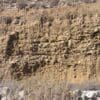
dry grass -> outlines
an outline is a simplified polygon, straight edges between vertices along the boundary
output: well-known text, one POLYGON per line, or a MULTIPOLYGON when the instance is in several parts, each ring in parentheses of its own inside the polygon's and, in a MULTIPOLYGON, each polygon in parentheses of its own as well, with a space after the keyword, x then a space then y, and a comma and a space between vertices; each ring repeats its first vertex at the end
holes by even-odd
POLYGON ((33 100, 34 97, 34 100, 77 100, 78 96, 78 94, 73 94, 74 92, 72 91, 81 90, 99 90, 100 88, 99 82, 97 85, 95 80, 92 80, 90 81, 85 82, 88 84, 72 84, 68 83, 65 81, 59 83, 45 82, 41 82, 43 83, 36 81, 36 82, 35 84, 29 83, 31 85, 27 85, 31 87, 27 87, 28 93, 27 91, 28 95, 26 96, 28 99, 29 100, 33 100), (31 89, 33 88, 34 86, 34 88, 35 89, 31 89), (36 84, 38 85, 36 86, 36 84))
POLYGON ((100 89, 100 85, 95 83, 95 81, 88 81, 86 86, 86 84, 80 84, 82 85, 76 84, 69 84, 65 81, 58 83, 53 84, 50 82, 44 82, 40 83, 39 81, 34 80, 33 81, 33 85, 32 83, 28 83, 31 84, 26 87, 25 88, 18 83, 19 82, 11 81, 13 82, 8 81, 8 83, 2 85, 4 86, 4 85, 8 87, 10 90, 8 94, 10 95, 10 100, 20 100, 19 98, 18 95, 19 91, 22 90, 24 91, 23 99, 20 99, 23 100, 78 100, 78 98, 79 94, 77 92, 75 93, 76 90, 88 90, 92 89, 95 90, 100 89), (34 85, 35 85, 37 84, 37 85, 35 88, 34 85), (36 83, 34 82, 36 81, 36 83))

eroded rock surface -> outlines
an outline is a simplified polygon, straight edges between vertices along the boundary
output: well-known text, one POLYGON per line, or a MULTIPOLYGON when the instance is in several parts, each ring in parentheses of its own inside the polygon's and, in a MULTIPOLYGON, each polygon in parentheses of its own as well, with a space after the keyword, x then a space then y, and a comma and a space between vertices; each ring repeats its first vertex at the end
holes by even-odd
POLYGON ((100 76, 100 13, 98 9, 93 6, 95 8, 93 8, 88 5, 86 6, 80 6, 80 10, 76 7, 57 8, 49 9, 42 9, 36 10, 30 9, 29 11, 25 10, 16 10, 18 9, 2 11, 0 15, 0 17, 4 22, 1 21, 0 26, 0 35, 1 33, 0 40, 0 77, 1 81, 6 78, 21 80, 27 77, 33 76, 34 77, 38 77, 41 81, 41 79, 46 80, 65 80, 69 82, 84 82, 84 80, 88 80, 95 79, 98 81, 100 80, 99 74, 100 76), (6 18, 8 19, 3 19, 6 18))

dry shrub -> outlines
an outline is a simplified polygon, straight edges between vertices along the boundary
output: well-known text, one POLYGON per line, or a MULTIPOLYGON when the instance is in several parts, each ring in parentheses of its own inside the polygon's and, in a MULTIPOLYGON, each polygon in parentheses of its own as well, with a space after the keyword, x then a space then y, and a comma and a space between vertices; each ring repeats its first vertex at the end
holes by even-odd
POLYGON ((23 1, 17 3, 17 8, 20 9, 24 9, 28 6, 27 2, 23 1))

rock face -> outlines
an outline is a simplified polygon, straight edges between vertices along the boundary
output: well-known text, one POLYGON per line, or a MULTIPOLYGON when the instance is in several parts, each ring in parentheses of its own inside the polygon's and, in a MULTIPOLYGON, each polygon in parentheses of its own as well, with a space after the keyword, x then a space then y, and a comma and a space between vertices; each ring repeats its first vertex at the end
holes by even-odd
POLYGON ((88 5, 86 6, 80 6, 80 10, 75 7, 57 8, 51 9, 46 9, 32 10, 30 9, 29 11, 25 10, 10 10, 2 11, 0 15, 0 18, 4 17, 8 19, 7 23, 1 21, 0 26, 0 35, 1 33, 0 40, 0 77, 1 81, 6 78, 6 79, 10 78, 13 79, 22 80, 27 77, 30 76, 37 77, 37 75, 40 80, 52 80, 57 81, 65 80, 69 82, 75 83, 79 83, 83 82, 87 80, 96 79, 99 83, 100 77, 99 78, 100 72, 100 13, 98 9, 99 8, 93 8, 88 5), (17 21, 19 22, 15 23, 15 19, 19 20, 17 21), (92 12, 91 9, 95 9, 92 12), (10 18, 10 23, 8 18, 10 18))

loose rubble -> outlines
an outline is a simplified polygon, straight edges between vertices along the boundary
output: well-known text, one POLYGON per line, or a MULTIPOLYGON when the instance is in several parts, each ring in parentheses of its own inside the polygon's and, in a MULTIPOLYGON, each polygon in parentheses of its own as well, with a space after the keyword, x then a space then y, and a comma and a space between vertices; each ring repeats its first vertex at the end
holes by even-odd
POLYGON ((25 100, 25 91, 23 89, 19 90, 13 90, 9 87, 5 86, 0 86, 0 100, 25 100))
POLYGON ((76 90, 74 91, 73 92, 74 97, 75 95, 76 100, 100 100, 100 90, 76 90))

